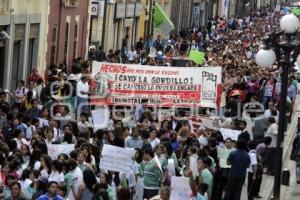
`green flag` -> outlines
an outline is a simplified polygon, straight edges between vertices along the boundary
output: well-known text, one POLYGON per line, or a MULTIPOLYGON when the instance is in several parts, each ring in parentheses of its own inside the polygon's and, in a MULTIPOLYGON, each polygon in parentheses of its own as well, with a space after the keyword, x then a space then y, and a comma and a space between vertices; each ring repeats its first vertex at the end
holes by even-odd
POLYGON ((172 28, 173 30, 175 27, 173 23, 169 18, 161 7, 156 3, 155 4, 154 10, 155 9, 154 13, 153 24, 154 28, 158 28, 159 27, 165 22, 169 24, 172 28))
POLYGON ((300 8, 298 6, 296 9, 295 7, 292 11, 293 14, 296 15, 300 15, 300 8))
POLYGON ((196 63, 197 64, 203 64, 204 62, 205 53, 200 51, 195 50, 191 50, 189 54, 189 59, 196 63))

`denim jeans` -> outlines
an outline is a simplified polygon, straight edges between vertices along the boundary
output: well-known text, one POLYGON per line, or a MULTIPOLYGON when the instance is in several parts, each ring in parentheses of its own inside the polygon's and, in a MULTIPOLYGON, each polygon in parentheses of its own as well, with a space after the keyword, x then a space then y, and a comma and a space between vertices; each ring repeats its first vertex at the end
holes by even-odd
POLYGON ((82 112, 86 113, 89 113, 89 104, 88 99, 79 97, 77 97, 77 114, 76 112, 77 116, 79 113, 79 116, 82 112), (81 110, 78 110, 79 109, 81 110))

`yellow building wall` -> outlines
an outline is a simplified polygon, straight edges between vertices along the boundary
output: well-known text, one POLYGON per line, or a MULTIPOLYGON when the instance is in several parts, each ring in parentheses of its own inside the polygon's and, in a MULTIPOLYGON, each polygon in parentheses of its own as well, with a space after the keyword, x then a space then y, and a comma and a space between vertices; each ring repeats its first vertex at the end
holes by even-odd
MULTIPOLYGON (((28 45, 29 40, 28 37, 30 29, 30 23, 32 24, 38 22, 39 24, 38 43, 38 47, 37 66, 42 76, 46 66, 46 50, 47 48, 48 18, 49 0, 5 0, 9 2, 9 8, 12 12, 13 19, 15 26, 21 19, 22 23, 29 24, 26 28, 24 38, 25 36, 24 53, 24 61, 23 65, 24 69, 22 75, 25 80, 27 74, 29 74, 27 65, 28 53, 29 48, 28 45)), ((7 77, 4 83, 7 89, 11 87, 11 81, 13 77, 12 73, 13 71, 11 63, 7 70, 7 77)), ((12 54, 9 58, 12 59, 12 54)), ((10 16, 8 12, 8 17, 10 16)))
MULTIPOLYGON (((140 22, 139 28, 140 26, 139 37, 143 37, 144 38, 146 28, 145 26, 145 22, 147 19, 146 12, 142 12, 144 13, 140 16, 140 20, 139 24, 140 22)), ((144 10, 146 11, 147 9, 147 0, 142 0, 141 2, 143 5, 144 10)))
MULTIPOLYGON (((157 2, 164 10, 169 17, 171 16, 171 12, 172 0, 154 0, 154 2, 157 2)), ((146 12, 142 12, 144 13, 140 16, 140 37, 144 37, 145 33, 147 27, 145 27, 145 23, 148 19, 148 15, 147 17, 146 12)), ((144 7, 145 11, 146 11, 148 6, 147 4, 147 0, 143 0, 141 1, 144 7)))

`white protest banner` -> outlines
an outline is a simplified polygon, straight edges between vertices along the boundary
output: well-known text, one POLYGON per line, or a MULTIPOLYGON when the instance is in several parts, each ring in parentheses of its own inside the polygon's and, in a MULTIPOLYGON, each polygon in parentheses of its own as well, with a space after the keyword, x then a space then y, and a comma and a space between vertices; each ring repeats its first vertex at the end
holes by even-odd
POLYGON ((221 128, 220 131, 222 135, 224 140, 228 139, 226 138, 231 138, 232 140, 237 141, 238 139, 239 134, 240 136, 241 131, 234 130, 230 129, 221 128))
POLYGON ((171 121, 171 117, 174 116, 175 116, 175 111, 167 110, 159 110, 158 113, 158 121, 161 122, 164 120, 166 120, 171 121))
POLYGON ((50 159, 56 160, 59 155, 63 153, 67 154, 67 155, 71 153, 71 150, 72 152, 75 148, 75 145, 73 144, 49 144, 47 145, 48 151, 48 155, 52 158, 50 159))
POLYGON ((189 178, 187 177, 180 177, 172 176, 171 181, 171 195, 170 199, 173 200, 189 200, 190 195, 191 191, 189 180, 189 178))
POLYGON ((135 150, 131 149, 118 147, 110 145, 104 144, 102 152, 102 156, 100 162, 100 169, 126 173, 130 172, 133 163, 132 159, 135 154, 135 150))
POLYGON ((108 109, 104 108, 99 108, 101 109, 93 110, 91 111, 92 115, 92 119, 94 128, 94 131, 99 130, 97 129, 102 129, 107 128, 109 122, 110 116, 110 111, 108 109))
POLYGON ((128 106, 140 104, 143 99, 148 99, 147 105, 152 106, 171 107, 176 106, 180 107, 187 106, 193 106, 210 107, 212 108, 219 107, 222 93, 222 67, 173 67, 151 66, 124 64, 93 62, 92 74, 95 81, 96 86, 94 90, 94 94, 91 98, 94 104, 111 105, 119 105, 128 106))

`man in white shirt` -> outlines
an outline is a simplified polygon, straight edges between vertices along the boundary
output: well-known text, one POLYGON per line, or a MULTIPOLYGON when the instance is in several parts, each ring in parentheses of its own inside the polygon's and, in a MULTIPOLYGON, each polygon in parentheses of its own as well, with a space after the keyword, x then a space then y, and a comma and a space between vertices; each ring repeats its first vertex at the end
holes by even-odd
POLYGON ((249 150, 250 150, 248 154, 250 158, 250 165, 248 169, 247 168, 248 176, 248 198, 249 200, 253 200, 255 198, 260 198, 259 193, 261 182, 261 175, 263 175, 258 172, 258 159, 256 151, 256 145, 254 141, 250 141, 248 145, 249 150))
POLYGON ((278 129, 278 125, 274 117, 270 117, 268 118, 269 124, 269 126, 267 130, 266 135, 267 136, 271 137, 272 139, 271 143, 268 149, 267 160, 266 162, 267 166, 267 175, 273 175, 274 172, 275 162, 274 156, 276 152, 275 150, 277 145, 278 129))
POLYGON ((268 118, 272 116, 272 112, 276 112, 277 113, 276 118, 278 118, 278 115, 279 113, 276 109, 273 101, 269 101, 271 102, 268 102, 268 108, 269 109, 265 110, 264 115, 265 118, 268 118))
POLYGON ((87 81, 87 77, 86 76, 82 76, 81 79, 82 80, 77 83, 76 93, 77 99, 77 108, 81 108, 80 112, 89 113, 88 100, 88 96, 92 93, 89 90, 89 85, 87 81))

